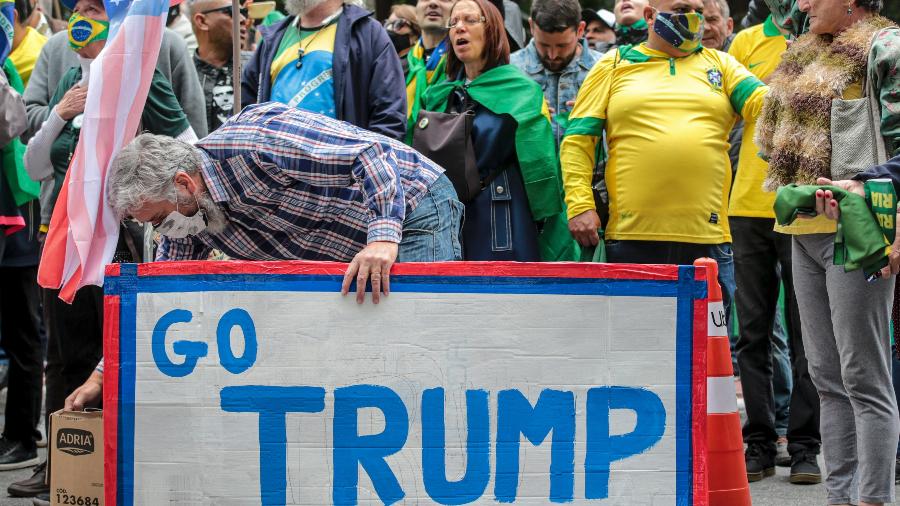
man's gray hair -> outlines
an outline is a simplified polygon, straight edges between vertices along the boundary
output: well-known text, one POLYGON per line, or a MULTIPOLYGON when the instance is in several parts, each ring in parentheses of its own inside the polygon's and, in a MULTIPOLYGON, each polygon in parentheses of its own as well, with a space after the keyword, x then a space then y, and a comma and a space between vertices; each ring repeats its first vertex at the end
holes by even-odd
POLYGON ((138 136, 120 151, 111 164, 107 185, 107 201, 119 216, 125 217, 148 201, 175 201, 177 196, 174 184, 174 177, 179 170, 192 175, 199 171, 201 161, 197 149, 185 142, 166 136, 156 135, 146 133, 138 136))
POLYGON ((716 0, 719 5, 722 17, 726 20, 731 17, 731 12, 728 0, 716 0))
POLYGON ((719 8, 722 18, 726 20, 731 17, 731 11, 730 6, 727 0, 710 0, 716 3, 719 8))

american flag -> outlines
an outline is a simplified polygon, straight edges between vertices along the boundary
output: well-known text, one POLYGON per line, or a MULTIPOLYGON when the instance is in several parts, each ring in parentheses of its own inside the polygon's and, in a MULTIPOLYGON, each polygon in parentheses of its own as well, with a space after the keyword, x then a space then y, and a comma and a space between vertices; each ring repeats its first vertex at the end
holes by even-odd
POLYGON ((60 288, 60 298, 70 303, 81 286, 102 285, 105 265, 112 260, 118 239, 119 221, 105 199, 108 167, 119 150, 135 137, 157 60, 170 0, 104 0, 110 23, 110 35, 104 48, 92 63, 80 138, 53 213, 38 273, 39 285, 49 288, 60 288))

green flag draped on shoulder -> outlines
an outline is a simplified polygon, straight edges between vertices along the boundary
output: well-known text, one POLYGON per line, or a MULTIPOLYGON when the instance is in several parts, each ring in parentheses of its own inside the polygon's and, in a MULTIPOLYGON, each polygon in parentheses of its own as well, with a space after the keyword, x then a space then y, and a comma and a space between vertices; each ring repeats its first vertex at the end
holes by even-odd
POLYGON ((541 88, 512 65, 502 65, 485 72, 467 85, 462 81, 446 81, 430 86, 424 96, 421 107, 429 111, 445 111, 452 90, 464 87, 471 99, 495 114, 511 116, 517 123, 515 139, 516 152, 532 214, 535 221, 543 225, 538 238, 541 256, 544 261, 576 261, 580 256, 580 250, 569 232, 562 189, 560 169, 547 106, 541 88))
MULTIPOLYGON (((23 161, 25 146, 17 136, 0 150, 0 163, 2 163, 3 172, 9 184, 10 191, 18 207, 38 197, 40 190, 40 183, 32 180, 27 174, 23 161)), ((3 71, 6 75, 11 87, 21 95, 24 91, 24 84, 10 59, 6 59, 3 65, 3 71)))
POLYGON ((426 61, 424 48, 421 40, 415 44, 407 54, 408 72, 406 84, 408 109, 407 114, 408 121, 406 143, 412 145, 413 126, 421 105, 421 100, 429 86, 435 83, 443 82, 446 78, 445 70, 446 64, 446 51, 450 40, 444 39, 433 51, 430 58, 426 61))

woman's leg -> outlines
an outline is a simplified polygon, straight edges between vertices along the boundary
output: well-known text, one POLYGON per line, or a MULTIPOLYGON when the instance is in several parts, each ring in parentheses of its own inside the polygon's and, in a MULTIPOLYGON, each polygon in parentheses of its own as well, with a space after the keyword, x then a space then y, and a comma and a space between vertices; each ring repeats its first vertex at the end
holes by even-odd
POLYGON ((826 471, 825 481, 828 505, 850 504, 852 492, 851 488, 857 465, 856 430, 852 406, 843 384, 840 358, 835 338, 830 305, 830 293, 826 286, 826 268, 831 262, 829 248, 833 249, 833 235, 827 234, 795 236, 792 253, 792 267, 794 287, 801 321, 801 332, 812 381, 818 391, 821 408, 820 421, 822 448, 826 471))
POLYGON ((841 374, 846 391, 853 409, 858 466, 859 503, 879 504, 894 501, 894 472, 896 449, 885 441, 897 441, 900 427, 891 374, 891 352, 889 330, 889 320, 893 296, 894 278, 868 283, 861 271, 844 272, 843 266, 836 266, 829 262, 826 275, 834 332, 840 359, 841 374))

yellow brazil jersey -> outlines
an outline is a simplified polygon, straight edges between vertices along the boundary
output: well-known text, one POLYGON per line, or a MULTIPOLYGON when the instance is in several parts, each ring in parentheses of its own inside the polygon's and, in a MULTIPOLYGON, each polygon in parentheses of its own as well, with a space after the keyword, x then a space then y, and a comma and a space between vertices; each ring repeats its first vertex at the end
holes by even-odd
POLYGON ((23 81, 23 83, 27 86, 29 79, 42 48, 48 39, 30 26, 26 28, 26 34, 20 43, 9 55, 9 57, 23 81))
POLYGON ((593 67, 578 94, 561 150, 562 167, 569 219, 594 207, 591 185, 592 170, 596 160, 599 140, 605 130, 609 149, 606 178, 610 201, 610 222, 605 226, 606 238, 616 240, 644 240, 715 244, 731 242, 727 218, 727 198, 731 181, 727 139, 737 113, 745 117, 757 117, 767 88, 741 64, 725 53, 704 48, 686 57, 672 58, 643 44, 610 51, 593 67))
MULTIPOLYGON (((775 192, 764 192, 762 187, 769 165, 759 156, 760 150, 754 141, 756 122, 753 118, 746 121, 741 146, 737 171, 731 195, 729 212, 731 216, 766 218, 774 218, 773 208, 775 197, 775 192)), ((770 17, 762 24, 746 29, 736 35, 728 52, 761 80, 765 82, 781 62, 782 54, 787 50, 787 39, 779 30, 770 17)))

